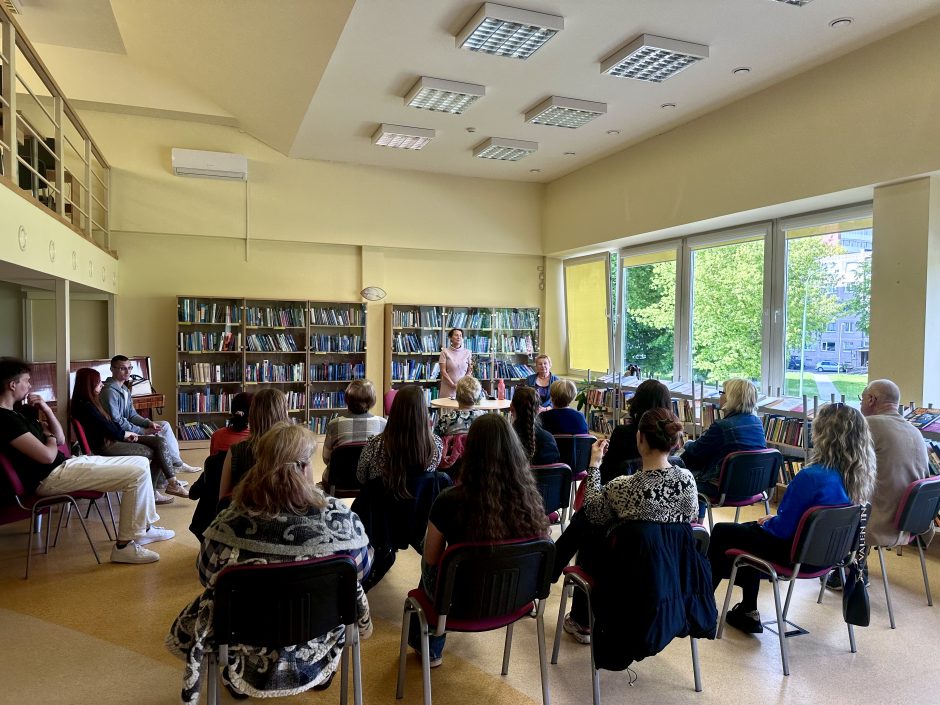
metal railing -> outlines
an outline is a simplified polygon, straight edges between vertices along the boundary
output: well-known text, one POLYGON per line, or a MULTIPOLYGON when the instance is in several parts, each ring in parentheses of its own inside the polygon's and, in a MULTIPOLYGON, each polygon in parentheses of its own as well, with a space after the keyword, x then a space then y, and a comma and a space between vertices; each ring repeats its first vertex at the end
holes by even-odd
POLYGON ((31 44, 4 5, 0 2, 0 175, 12 185, 27 193, 38 206, 48 209, 78 232, 106 251, 110 251, 110 167, 89 133, 31 44))

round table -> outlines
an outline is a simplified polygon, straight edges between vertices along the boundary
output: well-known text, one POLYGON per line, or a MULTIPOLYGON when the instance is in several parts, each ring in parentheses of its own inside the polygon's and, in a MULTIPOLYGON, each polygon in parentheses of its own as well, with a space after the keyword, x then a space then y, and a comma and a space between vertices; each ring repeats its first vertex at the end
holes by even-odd
MULTIPOLYGON (((488 400, 480 401, 471 408, 488 411, 501 411, 510 408, 510 400, 488 400)), ((438 398, 431 400, 430 404, 433 408, 445 410, 455 410, 459 408, 458 402, 454 399, 450 398, 438 398)))

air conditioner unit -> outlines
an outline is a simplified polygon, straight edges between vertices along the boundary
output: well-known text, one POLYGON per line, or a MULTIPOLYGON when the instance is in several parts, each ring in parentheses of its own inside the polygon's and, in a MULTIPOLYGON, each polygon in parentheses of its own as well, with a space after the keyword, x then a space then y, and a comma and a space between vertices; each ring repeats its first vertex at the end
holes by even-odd
POLYGON ((172 167, 174 175, 240 181, 248 181, 248 161, 245 155, 230 153, 172 148, 172 167))

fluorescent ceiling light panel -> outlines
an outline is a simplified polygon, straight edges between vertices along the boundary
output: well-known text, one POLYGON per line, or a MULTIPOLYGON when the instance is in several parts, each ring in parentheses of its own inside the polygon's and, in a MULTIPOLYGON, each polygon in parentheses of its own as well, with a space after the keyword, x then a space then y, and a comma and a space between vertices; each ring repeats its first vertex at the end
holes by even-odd
POLYGON ((473 152, 475 157, 498 160, 517 161, 537 151, 538 147, 537 142, 494 137, 486 140, 475 147, 473 152))
POLYGON ((530 123, 570 128, 578 128, 608 111, 605 103, 601 103, 556 96, 552 96, 525 113, 525 121, 530 123))
POLYGON ((436 130, 382 123, 373 135, 372 140, 375 145, 404 149, 419 150, 428 144, 435 136, 436 130))
POLYGON ((629 78, 656 83, 660 83, 673 76, 694 63, 708 57, 710 49, 706 46, 648 34, 643 34, 601 62, 601 73, 619 77, 629 78))
POLYGON ((811 0, 775 0, 776 2, 780 2, 784 4, 792 5, 797 6, 803 6, 813 1, 811 0))
POLYGON ((486 2, 456 36, 456 46, 472 51, 521 59, 526 59, 542 46, 564 27, 563 17, 486 2))
POLYGON ((485 86, 480 85, 427 77, 421 77, 410 90, 404 99, 406 105, 417 108, 454 114, 461 114, 479 98, 485 95, 485 86))

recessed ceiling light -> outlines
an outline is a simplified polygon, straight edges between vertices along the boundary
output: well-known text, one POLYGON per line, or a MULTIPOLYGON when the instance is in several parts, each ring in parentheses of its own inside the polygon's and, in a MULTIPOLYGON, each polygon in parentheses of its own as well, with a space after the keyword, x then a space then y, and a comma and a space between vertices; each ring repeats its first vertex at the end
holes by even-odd
POLYGON ((534 168, 529 170, 530 173, 541 173, 542 170, 537 168, 534 168))
POLYGON ((666 102, 668 103, 662 103, 660 107, 665 110, 675 109, 677 106, 676 104, 671 102, 666 102))
POLYGON ((829 24, 830 28, 843 28, 847 27, 852 24, 854 18, 848 17, 843 17, 832 20, 829 24))
POLYGON ((751 67, 741 66, 743 67, 738 67, 732 70, 732 75, 745 75, 751 73, 751 67))
POLYGON ((382 123, 373 135, 372 140, 375 145, 395 148, 417 150, 421 149, 429 143, 435 136, 435 130, 430 129, 388 124, 382 123))
POLYGON ((607 109, 606 104, 557 96, 551 96, 525 113, 525 121, 533 124, 537 124, 570 128, 577 128, 606 113, 607 109))
POLYGON ((417 108, 454 114, 461 114, 479 98, 485 95, 485 86, 422 76, 414 85, 405 96, 404 101, 406 105, 417 108))
POLYGON ((538 147, 538 142, 526 141, 506 138, 492 137, 482 142, 474 148, 473 153, 475 157, 488 159, 512 161, 517 161, 537 151, 538 147))
POLYGON ((605 59, 601 63, 601 73, 617 77, 630 78, 656 83, 664 81, 696 62, 708 57, 709 51, 708 46, 647 34, 643 34, 605 59))
POLYGON ((607 131, 607 134, 613 136, 619 135, 621 134, 621 130, 617 129, 612 129, 607 131))
POLYGON ((563 152, 564 157, 565 156, 575 156, 576 154, 576 152, 572 151, 567 151, 563 152))
POLYGON ((776 0, 774 1, 789 5, 798 6, 803 6, 813 1, 811 0, 776 0))
POLYGON ((564 27, 563 17, 491 3, 484 3, 471 19, 456 36, 456 46, 473 51, 514 58, 526 59, 542 46, 564 27))

